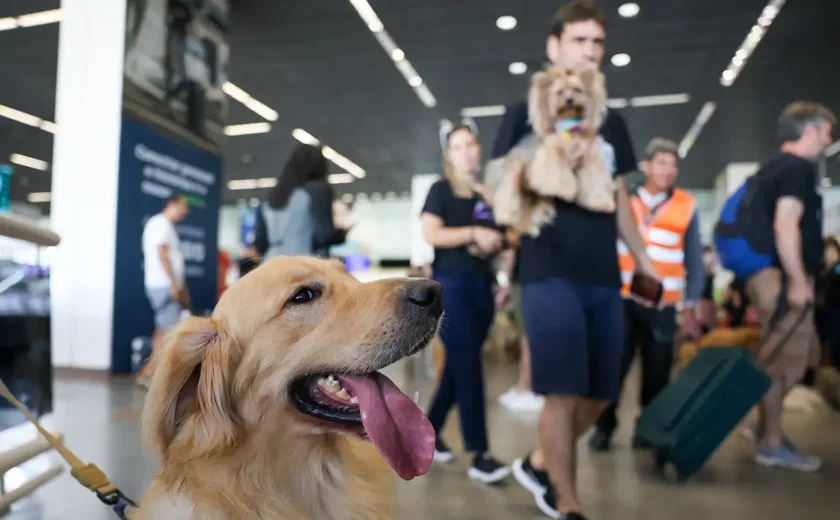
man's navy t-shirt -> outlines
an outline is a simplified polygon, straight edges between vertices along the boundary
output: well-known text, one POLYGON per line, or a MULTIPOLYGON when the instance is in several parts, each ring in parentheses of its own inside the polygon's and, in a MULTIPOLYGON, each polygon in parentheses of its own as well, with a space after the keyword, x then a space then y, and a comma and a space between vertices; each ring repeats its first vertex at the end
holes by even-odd
MULTIPOLYGON (((617 251, 617 240, 618 236, 616 215, 588 211, 575 204, 555 200, 556 216, 553 222, 543 228, 538 238, 523 235, 517 257, 516 275, 520 283, 524 284, 552 277, 557 277, 597 286, 620 288, 621 283, 617 251)), ((637 161, 623 116, 610 109, 599 133, 607 145, 607 151, 614 157, 614 164, 608 164, 608 168, 613 169, 616 177, 637 169, 637 161)), ((493 158, 504 156, 524 137, 533 132, 528 122, 527 104, 523 102, 508 107, 500 125, 493 148, 493 158)))

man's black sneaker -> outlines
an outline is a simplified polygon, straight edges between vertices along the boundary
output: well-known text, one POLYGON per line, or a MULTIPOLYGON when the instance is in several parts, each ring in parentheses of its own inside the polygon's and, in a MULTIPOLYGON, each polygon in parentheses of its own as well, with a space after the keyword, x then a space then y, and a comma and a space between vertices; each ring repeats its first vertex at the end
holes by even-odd
POLYGON ((492 484, 497 483, 503 480, 509 475, 511 471, 510 467, 504 465, 495 459, 488 453, 476 454, 472 467, 468 471, 468 475, 470 479, 486 484, 492 484))
POLYGON ((533 494, 535 498, 544 494, 546 490, 552 487, 547 472, 534 468, 530 462, 528 454, 526 456, 515 460, 512 466, 512 471, 515 478, 520 485, 533 494))
POLYGON ((451 462, 455 458, 452 452, 446 444, 438 437, 435 444, 434 461, 441 463, 447 463, 451 462))
POLYGON ((598 452, 605 452, 610 451, 612 432, 607 432, 596 428, 589 440, 589 445, 592 450, 598 452))

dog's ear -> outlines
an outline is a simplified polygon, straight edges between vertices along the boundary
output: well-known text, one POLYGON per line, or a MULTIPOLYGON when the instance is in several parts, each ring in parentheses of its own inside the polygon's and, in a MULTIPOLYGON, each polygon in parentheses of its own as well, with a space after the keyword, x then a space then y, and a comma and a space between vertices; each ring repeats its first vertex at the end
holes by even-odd
POLYGON ((553 81, 552 77, 548 71, 539 71, 532 76, 528 100, 528 111, 529 119, 535 134, 541 138, 551 133, 552 121, 549 104, 549 89, 553 81))
POLYGON ((163 458, 167 456, 168 449, 176 439, 183 440, 191 457, 227 450, 234 445, 239 435, 240 423, 232 402, 232 376, 240 355, 239 347, 226 337, 215 319, 192 317, 184 321, 168 336, 157 355, 157 367, 144 407, 142 421, 143 434, 146 442, 156 447, 163 458))
POLYGON ((580 77, 588 97, 586 116, 582 126, 596 130, 600 128, 606 115, 607 109, 607 97, 604 74, 593 67, 583 68, 579 73, 580 77))

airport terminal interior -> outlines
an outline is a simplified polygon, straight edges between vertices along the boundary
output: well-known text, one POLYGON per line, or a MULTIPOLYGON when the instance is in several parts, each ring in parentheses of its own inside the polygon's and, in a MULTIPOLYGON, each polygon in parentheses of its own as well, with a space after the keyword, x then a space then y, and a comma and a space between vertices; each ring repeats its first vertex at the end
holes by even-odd
POLYGON ((123 518, 320 520, 533 519, 840 519, 840 130, 838 2, 807 0, 458 0, 0 0, 0 66, 6 73, 0 93, 0 520, 117 519, 122 511, 92 492, 22 412, 22 408, 84 463, 96 464, 131 501, 123 518), (397 485, 359 491, 354 476, 297 472, 279 467, 312 446, 359 437, 335 464, 342 469, 358 463, 397 485), (227 434, 221 421, 228 418, 238 441, 202 451, 200 447, 227 434), (393 501, 393 515, 339 504, 393 501), (270 483, 255 476, 256 468, 276 476, 270 483), (571 178, 571 196, 558 180, 571 178), (148 441, 163 442, 164 457, 148 441))

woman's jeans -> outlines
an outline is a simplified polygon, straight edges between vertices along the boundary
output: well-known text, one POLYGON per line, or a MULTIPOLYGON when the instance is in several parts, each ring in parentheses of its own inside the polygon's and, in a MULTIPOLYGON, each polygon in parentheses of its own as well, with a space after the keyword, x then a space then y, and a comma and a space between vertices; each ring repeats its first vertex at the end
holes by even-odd
POLYGON ((480 453, 488 451, 482 356, 482 350, 494 317, 495 305, 491 289, 492 279, 486 275, 462 273, 435 273, 434 279, 442 285, 444 316, 440 331, 440 336, 446 352, 445 366, 434 398, 427 415, 436 432, 440 433, 450 410, 456 401, 459 409, 461 428, 466 451, 480 453))

